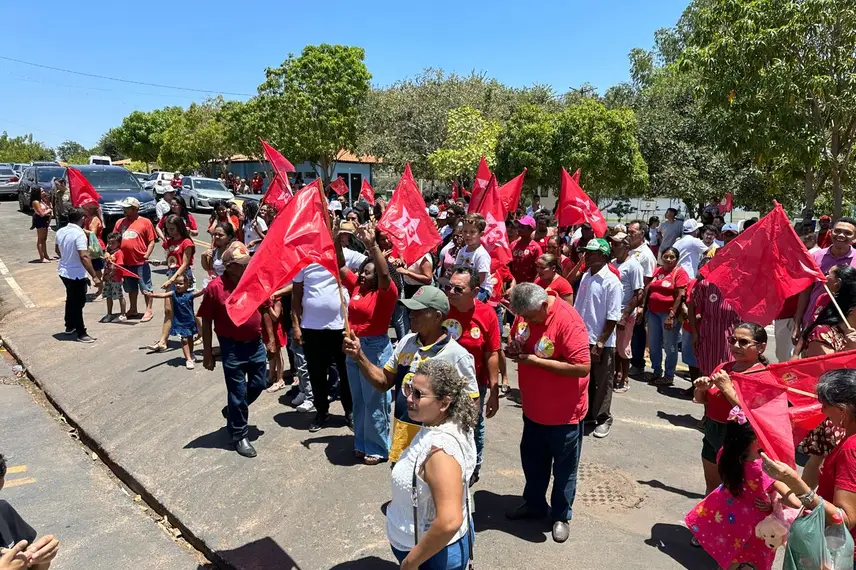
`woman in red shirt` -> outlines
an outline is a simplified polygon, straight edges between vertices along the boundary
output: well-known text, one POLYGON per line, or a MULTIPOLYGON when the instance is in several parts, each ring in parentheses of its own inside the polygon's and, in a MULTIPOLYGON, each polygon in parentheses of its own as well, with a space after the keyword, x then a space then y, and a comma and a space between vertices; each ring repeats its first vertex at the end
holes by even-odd
MULTIPOLYGON (((346 267, 340 239, 334 239, 336 247, 342 281, 349 292, 348 319, 351 333, 359 339, 363 354, 376 366, 383 367, 392 355, 392 346, 389 338, 388 331, 398 299, 398 290, 391 278, 390 268, 376 240, 375 228, 371 224, 357 228, 357 236, 371 253, 370 257, 363 262, 357 275, 346 267)), ((367 465, 375 465, 388 459, 390 446, 390 417, 391 395, 389 391, 380 392, 363 376, 358 365, 351 357, 347 356, 348 381, 353 401, 353 413, 355 454, 367 465)))
POLYGON ((673 248, 667 248, 662 255, 663 265, 656 269, 645 292, 648 309, 648 338, 651 362, 654 373, 654 382, 659 385, 672 385, 678 358, 677 346, 681 331, 678 313, 689 278, 685 270, 676 265, 680 254, 673 248), (665 373, 663 367, 663 353, 664 349, 666 354, 665 373))
POLYGON ((769 363, 763 355, 767 341, 767 334, 764 328, 754 323, 742 323, 736 327, 729 341, 733 361, 720 364, 709 377, 700 377, 695 382, 694 401, 705 405, 705 421, 703 445, 701 454, 706 486, 706 494, 712 492, 721 482, 717 465, 717 455, 723 444, 729 413, 739 402, 729 373, 734 372, 740 373, 765 367, 769 363))
POLYGON ((560 262, 556 256, 548 253, 539 257, 536 262, 536 269, 538 276, 535 280, 534 283, 548 291, 553 291, 563 300, 573 305, 573 290, 570 284, 561 274, 560 262))
MULTIPOLYGON (((177 275, 185 275, 188 291, 193 291, 195 282, 192 269, 195 246, 183 219, 179 215, 172 214, 167 216, 165 225, 167 238, 162 245, 166 251, 167 281, 160 287, 168 292, 174 290, 174 283, 177 275)), ((166 350, 168 337, 172 322, 172 306, 170 298, 164 298, 164 320, 161 337, 157 342, 146 347, 155 352, 162 352, 166 350)))
POLYGON ((559 235, 555 235, 548 238, 546 252, 555 256, 560 262, 561 275, 567 279, 568 275, 574 267, 573 261, 562 253, 561 239, 559 235))
MULTIPOLYGON (((198 227, 195 219, 192 214, 188 211, 185 200, 181 196, 177 196, 172 200, 170 214, 177 215, 182 218, 189 233, 193 237, 198 235, 198 227)), ((162 241, 166 240, 165 229, 165 224, 169 215, 164 215, 158 222, 155 228, 158 238, 162 241)))

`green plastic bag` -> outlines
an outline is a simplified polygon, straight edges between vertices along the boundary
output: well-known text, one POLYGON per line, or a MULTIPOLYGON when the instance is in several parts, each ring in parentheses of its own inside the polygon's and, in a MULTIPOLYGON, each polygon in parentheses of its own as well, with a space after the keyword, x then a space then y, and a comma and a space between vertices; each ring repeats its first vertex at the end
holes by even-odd
POLYGON ((94 232, 90 232, 88 235, 88 250, 90 259, 101 259, 103 256, 103 251, 94 232))
POLYGON ((783 570, 852 570, 854 566, 854 542, 848 529, 844 529, 844 543, 831 550, 828 546, 825 535, 826 525, 825 520, 824 503, 821 498, 819 505, 810 513, 804 516, 798 516, 794 521, 789 531, 785 553, 783 570))

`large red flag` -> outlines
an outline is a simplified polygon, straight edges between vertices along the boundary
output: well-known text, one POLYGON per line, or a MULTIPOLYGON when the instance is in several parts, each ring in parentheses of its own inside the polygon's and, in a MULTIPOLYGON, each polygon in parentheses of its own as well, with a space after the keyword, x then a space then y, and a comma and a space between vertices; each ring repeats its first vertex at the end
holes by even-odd
POLYGON ((120 276, 124 278, 125 277, 139 279, 140 277, 123 266, 118 264, 113 263, 112 266, 114 270, 120 276))
POLYGON ((500 265, 505 265, 513 258, 509 244, 505 222, 506 211, 497 187, 495 176, 492 176, 484 193, 478 212, 486 219, 486 228, 482 237, 482 244, 493 259, 497 260, 500 265))
POLYGON ((557 216, 559 226, 568 226, 586 223, 590 224, 596 237, 601 237, 605 235, 607 230, 606 220, 596 205, 583 190, 578 183, 579 169, 573 178, 563 167, 562 174, 561 186, 557 216))
POLYGON ((425 204, 420 191, 412 177, 408 164, 377 226, 381 230, 387 235, 408 266, 414 263, 424 255, 435 248, 442 240, 431 217, 427 213, 425 204))
POLYGON ((344 180, 340 177, 336 177, 336 179, 331 182, 330 187, 337 195, 341 196, 348 193, 348 187, 344 180))
POLYGON ((795 449, 788 405, 787 388, 765 370, 757 373, 749 374, 730 373, 742 409, 759 440, 761 449, 771 457, 795 468, 795 449))
POLYGON ((824 275, 791 226, 781 205, 776 203, 773 211, 739 235, 717 253, 700 271, 700 275, 720 288, 724 300, 728 301, 742 319, 765 326, 772 322, 782 309, 786 299, 825 279, 824 275))
POLYGON ((468 209, 468 213, 473 213, 479 210, 478 209, 484 193, 491 178, 491 172, 484 157, 481 158, 473 185, 472 193, 468 209))
POLYGON ((727 192, 719 204, 718 209, 719 213, 722 214, 732 211, 733 207, 733 196, 731 192, 727 192))
POLYGON ((287 181, 287 172, 295 172, 295 168, 282 154, 267 143, 267 142, 260 138, 264 154, 266 158, 271 164, 274 170, 287 181))
POLYGON ((374 191, 372 187, 365 178, 362 181, 360 196, 368 203, 373 206, 375 205, 375 200, 374 191))
POLYGON ((499 191, 506 213, 516 212, 518 208, 524 180, 527 170, 525 167, 522 173, 500 187, 499 191))
POLYGON ((84 175, 78 170, 72 167, 67 167, 67 174, 68 177, 71 203, 73 207, 79 207, 92 202, 98 203, 101 197, 84 175))
POLYGON ((299 271, 310 263, 319 263, 334 275, 338 275, 338 265, 333 241, 328 226, 325 201, 320 190, 320 179, 316 179, 296 195, 278 214, 264 239, 259 245, 238 285, 227 300, 227 310, 231 319, 239 326, 244 323, 272 293, 292 280, 299 271))
POLYGON ((266 203, 272 205, 278 213, 293 196, 292 190, 286 179, 286 183, 284 185, 280 176, 275 174, 273 179, 261 201, 263 204, 266 203))

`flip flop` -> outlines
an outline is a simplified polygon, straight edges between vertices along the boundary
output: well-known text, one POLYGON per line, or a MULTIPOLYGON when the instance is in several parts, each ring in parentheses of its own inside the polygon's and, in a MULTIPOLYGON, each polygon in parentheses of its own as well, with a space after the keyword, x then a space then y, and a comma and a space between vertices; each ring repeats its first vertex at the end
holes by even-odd
POLYGON ((153 314, 148 312, 144 314, 140 320, 142 323, 151 321, 153 318, 153 314))
POLYGON ((161 342, 157 342, 150 345, 145 346, 144 348, 156 353, 163 352, 167 350, 167 346, 160 343, 161 342))

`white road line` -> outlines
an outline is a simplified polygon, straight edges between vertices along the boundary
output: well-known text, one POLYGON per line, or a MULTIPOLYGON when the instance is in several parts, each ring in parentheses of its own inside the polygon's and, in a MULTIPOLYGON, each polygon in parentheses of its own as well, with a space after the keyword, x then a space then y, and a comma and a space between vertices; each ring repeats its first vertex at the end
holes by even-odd
POLYGON ((614 422, 625 423, 657 429, 672 431, 682 431, 693 430, 691 428, 658 422, 651 422, 642 420, 619 417, 615 417, 614 422))
POLYGON ((0 259, 0 275, 4 276, 5 280, 9 286, 21 301, 26 308, 31 309, 36 307, 35 303, 28 297, 20 287, 14 278, 11 276, 9 271, 5 264, 0 259))

